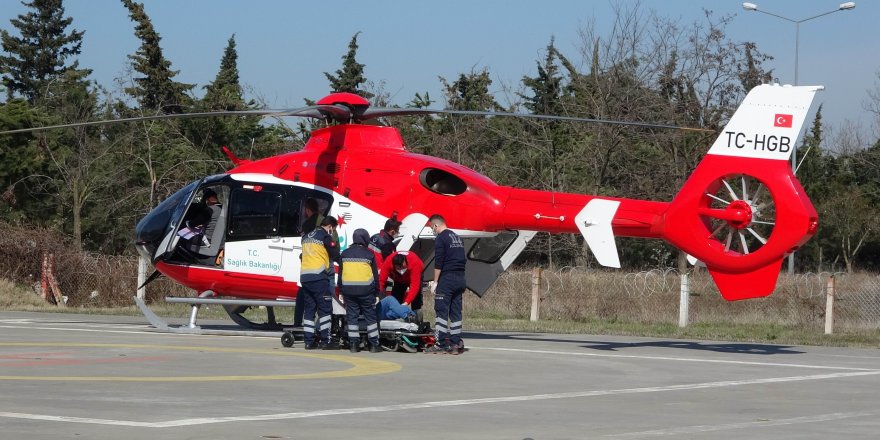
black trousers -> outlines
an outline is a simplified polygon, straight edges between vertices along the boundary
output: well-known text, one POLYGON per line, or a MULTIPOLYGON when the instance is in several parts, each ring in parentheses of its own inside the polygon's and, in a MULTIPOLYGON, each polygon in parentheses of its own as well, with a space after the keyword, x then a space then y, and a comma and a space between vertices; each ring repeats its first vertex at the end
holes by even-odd
POLYGON ((458 346, 461 342, 462 314, 462 298, 465 288, 465 272, 441 272, 435 293, 435 310, 436 316, 435 320, 437 345, 441 347, 458 346))
POLYGON ((332 304, 330 295, 327 288, 328 282, 324 280, 304 282, 297 295, 303 297, 303 320, 304 340, 307 346, 315 342, 317 332, 318 340, 326 343, 330 343, 330 335, 332 304), (316 323, 315 318, 316 312, 318 318, 316 323))
POLYGON ((376 299, 374 295, 355 296, 351 296, 343 294, 346 310, 347 331, 350 344, 360 344, 360 325, 359 327, 360 316, 363 315, 366 322, 366 329, 369 342, 372 346, 379 347, 379 331, 376 313, 375 303, 376 299))

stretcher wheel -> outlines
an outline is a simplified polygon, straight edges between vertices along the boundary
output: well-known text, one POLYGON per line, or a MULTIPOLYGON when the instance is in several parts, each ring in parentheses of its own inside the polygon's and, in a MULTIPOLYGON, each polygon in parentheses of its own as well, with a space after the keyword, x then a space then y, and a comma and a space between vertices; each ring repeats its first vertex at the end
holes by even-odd
POLYGON ((283 346, 289 348, 294 346, 295 339, 293 333, 289 331, 285 331, 281 337, 281 342, 283 346))
POLYGON ((384 351, 389 351, 393 352, 398 350, 400 342, 399 338, 393 337, 395 338, 380 338, 380 345, 384 351))

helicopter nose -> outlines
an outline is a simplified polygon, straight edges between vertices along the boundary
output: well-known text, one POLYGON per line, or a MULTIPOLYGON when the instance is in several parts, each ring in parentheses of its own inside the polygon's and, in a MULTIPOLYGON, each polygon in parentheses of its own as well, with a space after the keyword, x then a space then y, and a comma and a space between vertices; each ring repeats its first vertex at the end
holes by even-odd
POLYGON ((139 221, 135 229, 135 245, 140 254, 154 262, 163 251, 159 247, 167 247, 175 231, 174 225, 179 224, 186 210, 187 204, 200 182, 196 181, 176 192, 153 209, 139 221))
POLYGON ((135 229, 135 246, 138 253, 143 257, 152 261, 164 234, 167 230, 169 225, 169 219, 159 215, 153 210, 139 221, 135 229))

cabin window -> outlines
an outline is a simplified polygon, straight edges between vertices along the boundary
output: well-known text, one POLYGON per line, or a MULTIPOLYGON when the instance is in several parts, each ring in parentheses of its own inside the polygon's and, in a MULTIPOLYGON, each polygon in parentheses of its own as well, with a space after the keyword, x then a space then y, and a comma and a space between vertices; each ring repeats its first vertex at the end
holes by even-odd
POLYGON ((237 241, 251 239, 262 239, 279 236, 279 221, 281 214, 282 196, 280 192, 265 190, 258 185, 244 185, 243 187, 232 191, 230 198, 230 219, 227 241, 237 241))
POLYGON ((439 194, 453 196, 463 194, 467 189, 467 184, 460 178, 449 172, 440 169, 432 168, 426 168, 420 174, 420 182, 426 189, 439 194))
POLYGON ((492 237, 479 238, 469 252, 469 259, 486 263, 493 264, 500 260, 500 259, 516 239, 519 235, 518 231, 513 230, 511 231, 503 231, 492 237))

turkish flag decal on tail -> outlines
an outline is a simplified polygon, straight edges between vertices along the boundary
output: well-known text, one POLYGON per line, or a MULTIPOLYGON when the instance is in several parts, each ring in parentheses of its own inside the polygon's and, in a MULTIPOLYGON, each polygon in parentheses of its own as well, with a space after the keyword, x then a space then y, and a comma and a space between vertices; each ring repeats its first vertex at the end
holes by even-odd
POLYGON ((792 114, 775 114, 774 127, 779 127, 792 128, 792 114))

